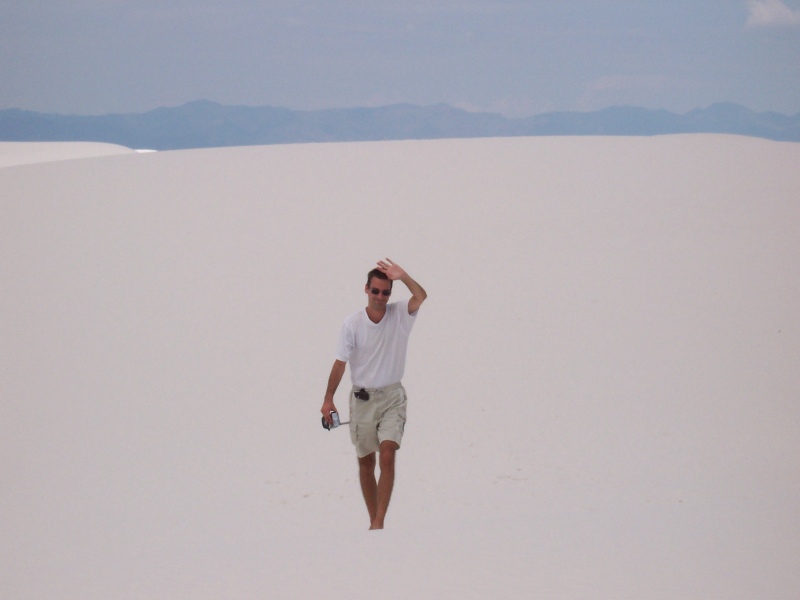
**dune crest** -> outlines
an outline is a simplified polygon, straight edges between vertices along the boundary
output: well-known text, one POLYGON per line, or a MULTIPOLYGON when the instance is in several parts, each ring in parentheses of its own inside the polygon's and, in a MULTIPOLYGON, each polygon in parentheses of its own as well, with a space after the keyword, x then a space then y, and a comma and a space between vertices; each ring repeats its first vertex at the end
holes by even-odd
POLYGON ((5 167, 56 161, 126 154, 134 151, 128 148, 113 144, 93 142, 0 142, 0 167, 5 167))

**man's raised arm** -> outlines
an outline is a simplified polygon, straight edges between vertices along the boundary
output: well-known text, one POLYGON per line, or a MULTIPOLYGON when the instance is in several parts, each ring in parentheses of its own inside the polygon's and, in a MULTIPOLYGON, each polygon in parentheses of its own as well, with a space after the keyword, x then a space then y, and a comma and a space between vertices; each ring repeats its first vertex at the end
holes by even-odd
POLYGON ((408 301, 408 311, 410 315, 416 312, 427 297, 425 290, 398 265, 394 263, 390 259, 386 258, 385 260, 377 262, 378 267, 390 280, 394 281, 399 280, 403 282, 412 294, 412 298, 408 301))

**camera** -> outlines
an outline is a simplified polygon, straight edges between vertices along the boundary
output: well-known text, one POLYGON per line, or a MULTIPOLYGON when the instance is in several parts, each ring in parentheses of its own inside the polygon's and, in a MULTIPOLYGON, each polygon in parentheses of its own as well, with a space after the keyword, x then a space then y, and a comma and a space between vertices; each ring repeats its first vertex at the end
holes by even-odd
POLYGON ((328 423, 328 422, 323 415, 322 419, 322 427, 328 430, 339 427, 341 425, 338 413, 332 410, 330 413, 332 421, 332 425, 328 423))

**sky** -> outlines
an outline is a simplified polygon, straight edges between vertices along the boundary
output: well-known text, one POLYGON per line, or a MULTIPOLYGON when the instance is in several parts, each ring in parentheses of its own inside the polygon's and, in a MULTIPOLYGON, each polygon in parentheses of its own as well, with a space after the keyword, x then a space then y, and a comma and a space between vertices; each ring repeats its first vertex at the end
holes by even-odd
POLYGON ((800 0, 321 0, 2 0, 0 6, 0 107, 66 114, 98 114, 141 112, 203 99, 230 105, 275 106, 301 110, 384 105, 405 102, 420 105, 445 103, 469 110, 524 116, 553 111, 591 111, 621 104, 683 113, 718 102, 734 102, 760 112, 800 113, 800 0))

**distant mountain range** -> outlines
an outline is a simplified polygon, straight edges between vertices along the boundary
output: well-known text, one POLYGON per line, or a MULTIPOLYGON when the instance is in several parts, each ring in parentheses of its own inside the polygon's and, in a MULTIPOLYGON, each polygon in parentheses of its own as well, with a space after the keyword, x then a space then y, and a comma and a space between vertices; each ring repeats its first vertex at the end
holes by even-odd
POLYGON ((172 108, 160 108, 146 113, 97 116, 75 116, 40 113, 15 109, 0 111, 0 141, 92 141, 113 143, 132 148, 162 150, 232 146, 319 142, 488 137, 589 135, 638 136, 684 133, 727 133, 800 143, 800 114, 788 116, 770 112, 757 113, 739 105, 722 103, 680 115, 666 111, 631 107, 615 107, 593 112, 552 112, 524 118, 507 118, 497 114, 468 112, 443 104, 425 107, 403 104, 382 107, 301 111, 270 107, 227 106, 203 100, 172 108))

